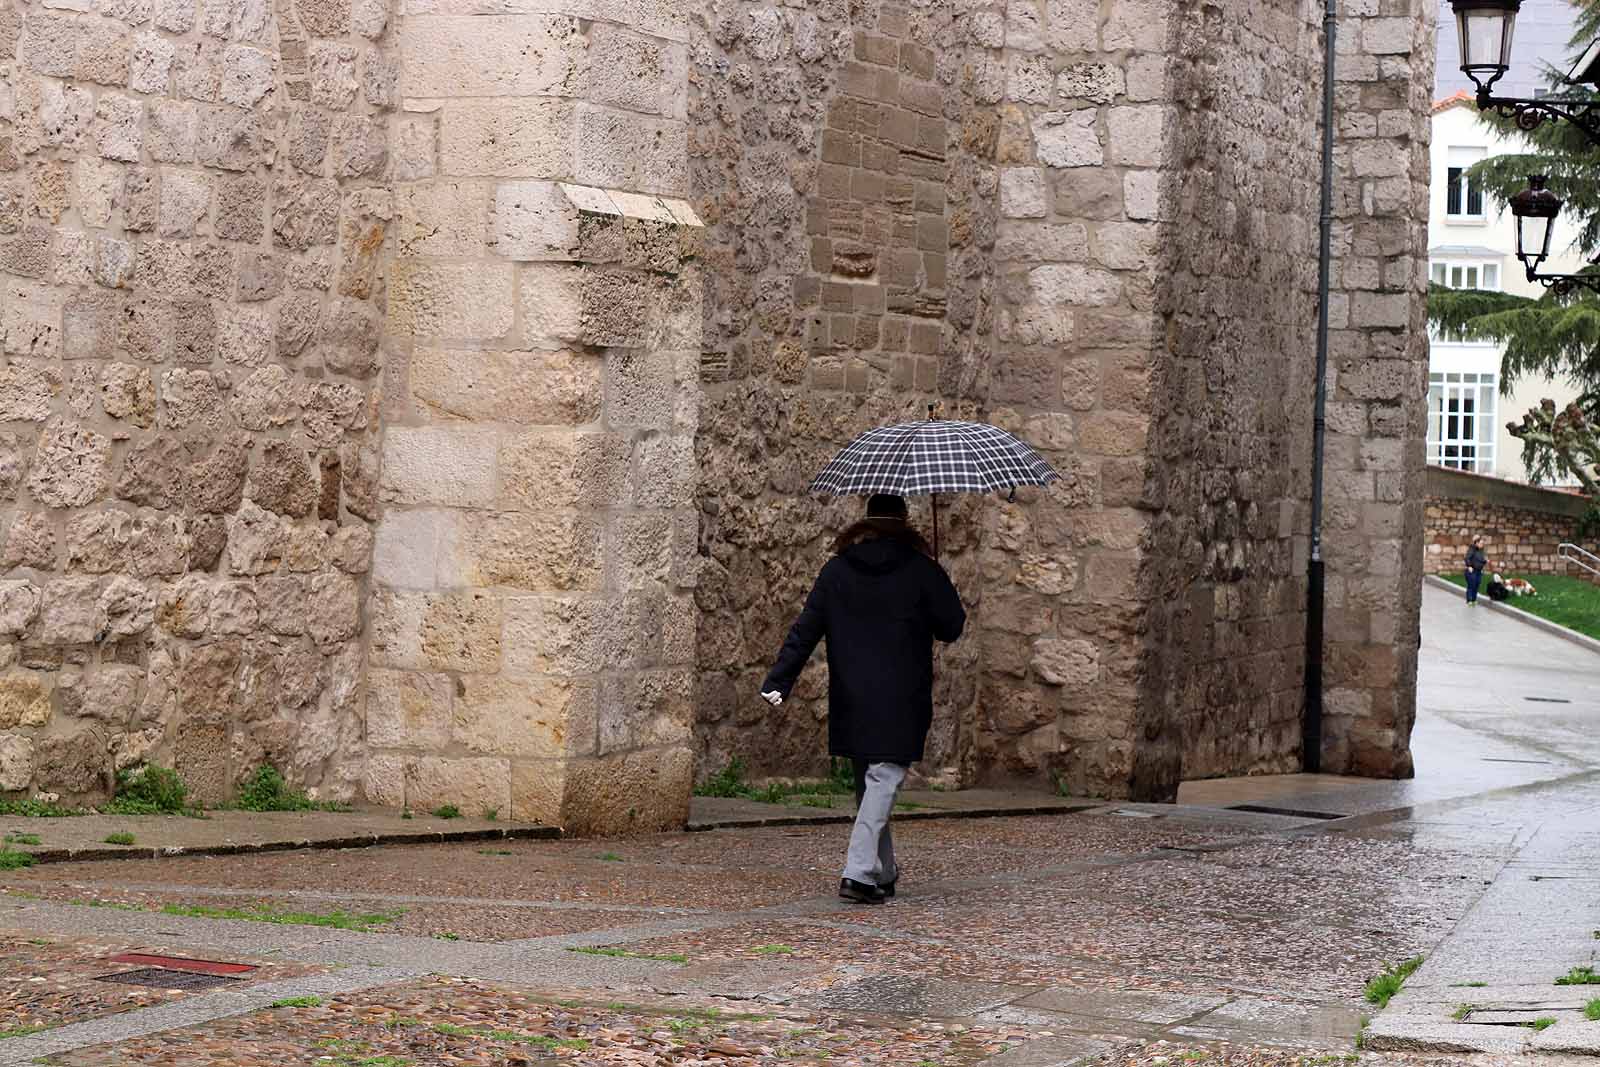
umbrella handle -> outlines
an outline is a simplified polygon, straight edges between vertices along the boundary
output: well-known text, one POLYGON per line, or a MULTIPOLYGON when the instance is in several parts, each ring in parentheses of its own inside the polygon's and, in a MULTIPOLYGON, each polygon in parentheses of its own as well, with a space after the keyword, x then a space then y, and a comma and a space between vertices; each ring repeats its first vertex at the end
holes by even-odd
POLYGON ((934 557, 936 561, 939 556, 939 536, 938 513, 938 494, 931 494, 932 511, 933 545, 934 557))

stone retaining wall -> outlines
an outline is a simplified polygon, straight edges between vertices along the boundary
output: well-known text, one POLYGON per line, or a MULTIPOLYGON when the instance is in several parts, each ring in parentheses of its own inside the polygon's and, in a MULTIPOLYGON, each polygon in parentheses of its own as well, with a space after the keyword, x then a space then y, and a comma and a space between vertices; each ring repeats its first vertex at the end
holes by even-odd
POLYGON ((1561 560, 1556 552, 1561 543, 1573 543, 1600 554, 1600 542, 1580 534, 1581 523, 1588 506, 1585 497, 1446 469, 1429 467, 1427 481, 1425 570, 1430 574, 1457 574, 1463 569, 1466 552, 1474 536, 1482 536, 1492 569, 1508 577, 1545 574, 1591 577, 1586 572, 1561 560))

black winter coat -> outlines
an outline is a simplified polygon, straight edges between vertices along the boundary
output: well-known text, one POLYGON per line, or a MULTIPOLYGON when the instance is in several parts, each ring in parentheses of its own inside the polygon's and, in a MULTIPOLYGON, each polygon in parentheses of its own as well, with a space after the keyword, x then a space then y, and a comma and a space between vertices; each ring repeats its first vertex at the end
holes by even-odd
POLYGON ((761 690, 780 692, 786 699, 820 639, 826 638, 829 669, 829 743, 832 756, 909 765, 921 759, 932 716, 932 640, 954 642, 964 630, 965 613, 955 588, 942 567, 909 544, 887 537, 854 544, 824 565, 761 690))
POLYGON ((1468 570, 1480 572, 1484 570, 1487 564, 1487 556, 1483 549, 1472 545, 1467 553, 1466 566, 1468 570))

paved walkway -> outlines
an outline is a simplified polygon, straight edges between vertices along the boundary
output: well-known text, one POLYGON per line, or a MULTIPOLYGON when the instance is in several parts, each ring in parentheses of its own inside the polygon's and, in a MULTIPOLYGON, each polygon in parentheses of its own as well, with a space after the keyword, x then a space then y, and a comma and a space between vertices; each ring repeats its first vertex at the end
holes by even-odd
MULTIPOLYGON (((1600 1053, 1600 1022, 1587 1020, 1582 1009, 1600 994, 1600 986, 1554 984, 1574 968, 1596 968, 1600 935, 1600 728, 1600 656, 1498 613, 1468 609, 1447 592, 1425 589, 1420 701, 1426 714, 1521 754, 1493 758, 1513 759, 1541 780, 1480 795, 1436 802, 1413 816, 1410 825, 1459 827, 1485 834, 1513 833, 1513 852, 1487 892, 1370 1028, 1373 1047, 1451 1051, 1600 1053), (1527 1025, 1540 1020, 1553 1021, 1537 1031, 1527 1025)), ((1420 775, 1428 749, 1418 746, 1420 775)))
MULTIPOLYGON (((1181 806, 1052 804, 1055 814, 904 820, 898 834, 907 865, 901 897, 879 909, 848 907, 832 896, 844 838, 838 825, 760 825, 776 813, 724 803, 701 805, 699 819, 736 826, 632 841, 490 840, 358 849, 52 863, 0 875, 0 1065, 36 1060, 76 1067, 279 1067, 287 1063, 416 1067, 450 1064, 847 1064, 1148 1067, 1200 1061, 1238 1065, 1328 1063, 1353 1051, 1364 1014, 1363 984, 1390 962, 1421 954, 1429 960, 1366 1032, 1384 1047, 1495 1048, 1527 1065, 1527 1049, 1582 1048, 1581 994, 1550 983, 1600 947, 1589 869, 1600 745, 1581 734, 1600 686, 1571 646, 1544 643, 1429 594, 1416 782, 1357 782, 1304 775, 1186 786, 1181 806), (150 965, 128 951, 247 965, 213 989, 126 985, 128 973, 150 965), (1563 1013, 1547 1031, 1509 1025, 1521 1010, 1563 1013), (1572 700, 1569 706, 1525 700, 1530 694, 1572 700)), ((155 977, 205 983, 210 964, 168 961, 155 977)), ((1432 1053, 1368 1053, 1384 1063, 1408 1063, 1432 1053)))

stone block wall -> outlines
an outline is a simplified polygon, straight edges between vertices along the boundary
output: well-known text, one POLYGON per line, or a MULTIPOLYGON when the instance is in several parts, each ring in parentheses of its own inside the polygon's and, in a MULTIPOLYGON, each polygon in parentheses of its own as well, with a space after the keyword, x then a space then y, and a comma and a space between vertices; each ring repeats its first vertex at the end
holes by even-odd
POLYGON ((394 72, 382 45, 390 20, 386 3, 241 0, 70 3, 26 1, 0 4, 0 323, 4 352, 0 398, 4 582, 0 582, 0 792, 33 788, 75 799, 104 796, 112 771, 150 759, 177 768, 198 800, 219 801, 255 766, 269 761, 322 797, 353 799, 361 781, 362 590, 376 509, 372 447, 381 316, 374 303, 389 200, 385 188, 394 72))
MULTIPOLYGON (((697 743, 702 774, 739 757, 754 774, 811 774, 825 768, 826 667, 818 659, 780 713, 756 699, 757 688, 827 553, 831 535, 860 515, 861 500, 822 501, 805 494, 811 478, 853 435, 873 425, 922 418, 936 401, 946 418, 973 414, 986 377, 994 282, 988 255, 995 239, 994 104, 1003 80, 999 66, 973 35, 1000 21, 999 4, 830 2, 800 8, 737 0, 700 6, 692 43, 691 191, 707 223, 705 337, 700 378, 704 407, 697 447, 700 470, 700 632, 697 743)), ((941 653, 935 722, 927 764, 931 773, 957 769, 969 744, 977 684, 977 642, 967 641, 941 653)), ((943 557, 970 608, 980 595, 975 555, 977 501, 943 500, 940 534, 943 557)), ((913 519, 928 533, 929 503, 917 501, 913 519)))
POLYGON ((394 189, 394 251, 389 273, 380 526, 376 537, 365 790, 372 802, 425 809, 444 803, 592 833, 681 826, 688 806, 695 633, 692 504, 700 325, 699 220, 684 201, 685 26, 649 5, 600 5, 585 19, 571 13, 475 14, 479 5, 415 5, 398 27, 401 162, 394 189))
POLYGON ((1459 575, 1473 537, 1482 535, 1492 570, 1508 577, 1547 574, 1589 578, 1593 576, 1557 556, 1561 543, 1571 543, 1600 554, 1600 545, 1581 531, 1588 505, 1585 497, 1442 468, 1430 467, 1426 475, 1427 496, 1425 507, 1425 569, 1428 574, 1459 575))
MULTIPOLYGON (((219 799, 261 761, 321 795, 424 808, 443 803, 604 833, 681 823, 691 777, 740 756, 756 775, 821 771, 827 676, 819 661, 780 713, 754 693, 837 532, 861 507, 807 496, 812 475, 860 429, 940 411, 1014 428, 1063 472, 1049 490, 943 501, 940 553, 970 609, 969 636, 941 653, 927 774, 965 783, 1021 778, 1109 796, 1170 797, 1180 777, 1288 769, 1298 763, 1313 352, 1320 7, 1148 0, 518 0, 0 0, 0 51, 11 56, 0 113, 0 789, 103 795, 111 770, 146 759, 175 764, 202 799, 219 799)), ((1424 232, 1431 7, 1418 0, 1349 0, 1343 6, 1328 496, 1330 770, 1406 774, 1421 563, 1424 232)))
POLYGON ((1425 311, 1431 85, 1433 78, 1436 5, 1418 0, 1371 0, 1343 7, 1337 119, 1335 256, 1324 553, 1328 565, 1322 769, 1331 773, 1407 778, 1412 772, 1409 742, 1414 716, 1420 628, 1428 346, 1425 311))
MULTIPOLYGON (((917 258, 859 247, 855 225, 873 219, 874 168, 923 164, 913 143, 883 155, 880 138, 918 98, 899 27, 934 53, 951 161, 945 172, 952 242, 973 238, 949 257, 947 306, 912 305, 913 313, 943 319, 937 396, 1028 437, 1063 471, 1060 485, 1007 502, 963 500, 950 567, 973 610, 973 628, 958 650, 978 687, 941 692, 937 719, 961 724, 924 769, 972 781, 1024 777, 1111 796, 1170 797, 1182 777, 1289 770, 1300 764, 1314 368, 1322 7, 1013 0, 936 18, 943 5, 837 4, 803 12, 746 2, 715 5, 695 38, 695 199, 711 223, 702 510, 701 770, 741 754, 760 773, 801 773, 820 750, 825 672, 814 667, 779 722, 748 698, 826 549, 814 532, 838 528, 852 513, 804 498, 807 478, 860 427, 918 414, 918 380, 873 352, 895 334, 859 331, 861 287, 886 266, 910 284, 917 258), (808 202, 806 260, 796 251, 798 197, 808 202), (985 210, 964 210, 954 184, 967 177, 985 210)), ((1327 767, 1405 775, 1417 640, 1424 336, 1420 328, 1432 8, 1409 0, 1344 4, 1337 99, 1339 148, 1325 553, 1329 569, 1327 767)), ((905 209, 898 232, 909 237, 917 213, 905 209)))
POLYGON ((1138 585, 1150 518, 1145 455, 1151 424, 1151 392, 1159 325, 1155 303, 1159 247, 1174 236, 1161 226, 1160 182, 1172 117, 1167 101, 1168 4, 1008 3, 1003 34, 1004 101, 999 104, 999 235, 994 255, 1000 290, 996 351, 987 393, 988 417, 1041 448, 1064 477, 1047 491, 1019 491, 1017 504, 987 504, 981 554, 986 590, 977 636, 983 651, 983 682, 975 757, 979 778, 1024 777, 1056 782, 1075 794, 1127 795, 1135 750, 1144 616, 1138 585))

